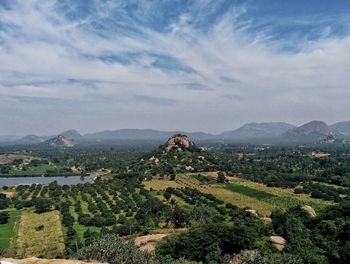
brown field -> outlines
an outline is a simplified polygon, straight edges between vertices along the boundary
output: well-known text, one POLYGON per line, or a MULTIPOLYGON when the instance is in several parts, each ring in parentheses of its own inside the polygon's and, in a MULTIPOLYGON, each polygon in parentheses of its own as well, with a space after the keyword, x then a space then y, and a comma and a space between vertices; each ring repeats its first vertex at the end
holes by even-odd
POLYGON ((32 156, 23 155, 11 154, 4 154, 0 155, 0 165, 11 163, 15 160, 18 159, 19 159, 23 160, 23 164, 28 164, 31 160, 36 159, 41 159, 39 158, 35 158, 32 156))
POLYGON ((37 256, 50 258, 54 258, 58 256, 62 256, 64 252, 64 240, 62 228, 61 226, 60 215, 58 211, 54 211, 38 214, 28 211, 23 211, 20 219, 17 238, 16 241, 16 255, 22 258, 25 257, 37 256), (38 227, 42 226, 42 228, 38 227))
POLYGON ((150 190, 151 188, 156 191, 161 190, 163 190, 169 187, 176 188, 181 187, 181 185, 174 181, 167 180, 163 180, 155 178, 150 181, 146 181, 145 180, 144 185, 147 190, 150 190))

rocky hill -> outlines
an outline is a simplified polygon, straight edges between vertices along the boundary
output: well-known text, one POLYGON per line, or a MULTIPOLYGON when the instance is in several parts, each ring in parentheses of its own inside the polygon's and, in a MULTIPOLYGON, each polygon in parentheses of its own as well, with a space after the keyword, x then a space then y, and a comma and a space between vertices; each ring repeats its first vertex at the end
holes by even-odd
POLYGON ((65 137, 61 135, 59 135, 55 137, 43 142, 42 144, 47 146, 58 147, 73 147, 75 146, 75 142, 72 140, 65 137))
POLYGON ((287 131, 281 135, 281 137, 287 140, 302 142, 315 141, 315 142, 326 138, 330 136, 335 136, 336 132, 328 126, 325 122, 321 121, 312 121, 310 122, 295 128, 293 128, 287 131))
POLYGON ((73 129, 71 130, 64 131, 59 134, 60 135, 68 139, 75 140, 79 140, 83 138, 83 136, 76 130, 73 129))
POLYGON ((216 169, 215 158, 211 154, 207 152, 202 148, 197 147, 186 135, 179 134, 175 134, 167 140, 165 144, 161 145, 159 148, 148 155, 141 162, 150 169, 150 171, 153 175, 158 174, 170 175, 175 172, 183 172, 190 171, 194 172, 199 171, 208 171, 216 169))

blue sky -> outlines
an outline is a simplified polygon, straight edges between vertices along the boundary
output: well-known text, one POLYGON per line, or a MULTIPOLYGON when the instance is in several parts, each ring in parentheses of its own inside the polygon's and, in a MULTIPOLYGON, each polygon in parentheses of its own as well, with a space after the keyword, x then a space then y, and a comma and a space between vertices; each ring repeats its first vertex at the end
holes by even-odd
POLYGON ((297 124, 316 119, 331 122, 349 119, 350 99, 350 1, 303 0, 194 1, 177 0, 149 1, 45 0, 0 0, 0 112, 1 134, 52 134, 66 129, 75 128, 83 132, 123 128, 151 128, 156 129, 218 132, 233 129, 247 122, 285 121, 297 124))

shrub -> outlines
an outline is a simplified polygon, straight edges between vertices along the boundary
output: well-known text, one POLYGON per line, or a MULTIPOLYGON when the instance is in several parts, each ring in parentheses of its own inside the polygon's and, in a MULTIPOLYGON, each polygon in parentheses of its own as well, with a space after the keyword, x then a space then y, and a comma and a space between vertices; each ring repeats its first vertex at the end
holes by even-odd
POLYGON ((9 216, 8 212, 4 211, 6 212, 0 212, 0 224, 6 224, 8 222, 9 216))
POLYGON ((77 256, 79 259, 90 260, 96 260, 112 264, 145 264, 152 263, 152 255, 147 252, 142 251, 138 249, 135 245, 130 242, 128 243, 124 243, 119 236, 111 234, 107 234, 100 237, 93 241, 91 245, 84 247, 77 252, 77 256))

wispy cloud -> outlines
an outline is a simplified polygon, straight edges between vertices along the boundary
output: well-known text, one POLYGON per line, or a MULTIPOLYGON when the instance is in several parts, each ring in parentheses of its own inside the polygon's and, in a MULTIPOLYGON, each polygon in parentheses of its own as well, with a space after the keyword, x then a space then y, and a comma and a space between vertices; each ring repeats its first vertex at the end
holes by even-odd
POLYGON ((133 97, 137 100, 136 101, 152 104, 165 106, 174 105, 176 102, 176 100, 169 98, 156 97, 152 96, 137 95, 133 97))
MULTIPOLYGON (((141 113, 147 110, 150 117, 148 127, 167 129, 176 129, 218 131, 232 128, 245 121, 278 120, 302 122, 308 119, 346 119, 349 108, 350 62, 350 8, 347 1, 337 1, 336 6, 326 1, 309 1, 304 6, 289 0, 285 5, 263 1, 162 1, 96 1, 53 1, 30 0, 26 1, 0 1, 0 111, 9 113, 13 108, 23 109, 28 108, 33 116, 44 109, 32 107, 34 103, 40 104, 39 100, 56 103, 49 106, 58 110, 66 102, 70 102, 71 117, 82 116, 82 105, 91 105, 99 120, 93 115, 80 129, 95 130, 94 124, 98 123, 105 128, 116 128, 120 125, 134 127, 144 125, 145 120, 141 113), (115 114, 123 113, 114 125, 115 114), (159 115, 168 116, 166 121, 159 119, 159 115), (182 117, 181 124, 177 124, 178 116, 182 117), (211 117, 215 125, 206 121, 211 117), (329 99, 336 100, 336 105, 329 99)), ((46 115, 41 113, 42 126, 37 130, 46 128, 51 121, 50 110, 46 115)), ((13 133, 11 121, 0 118, 0 122, 6 123, 4 132, 13 133)), ((71 123, 67 115, 67 126, 71 123)))

